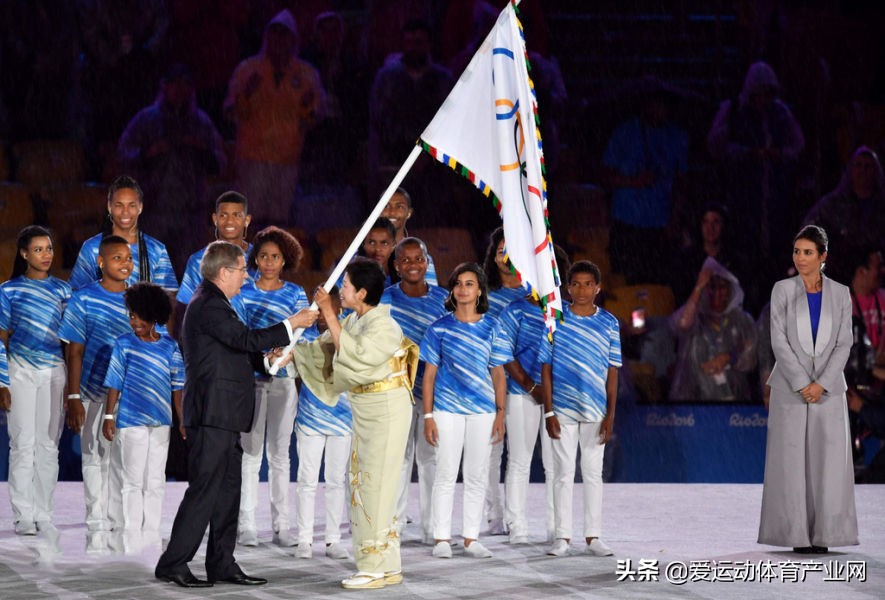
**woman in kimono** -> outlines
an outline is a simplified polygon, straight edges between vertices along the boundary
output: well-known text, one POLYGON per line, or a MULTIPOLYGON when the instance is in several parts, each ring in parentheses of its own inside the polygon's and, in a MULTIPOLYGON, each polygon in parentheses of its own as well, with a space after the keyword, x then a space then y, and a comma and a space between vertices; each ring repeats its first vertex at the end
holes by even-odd
POLYGON ((320 287, 314 297, 329 329, 313 342, 297 345, 293 356, 303 382, 321 400, 333 406, 341 392, 349 391, 353 420, 353 435, 349 474, 351 496, 350 516, 357 573, 341 582, 343 587, 351 589, 381 588, 402 582, 400 542, 395 521, 395 501, 412 413, 411 388, 417 364, 417 348, 403 337, 401 328, 390 316, 389 306, 379 304, 384 288, 384 274, 379 264, 370 259, 357 258, 346 267, 340 294, 342 307, 354 311, 340 322, 328 294, 320 287))
POLYGON ((776 362, 767 383, 771 388, 763 495, 758 543, 790 547, 797 553, 826 553, 831 546, 858 545, 853 475, 846 400, 846 382, 843 373, 852 343, 852 306, 848 287, 831 280, 823 274, 828 242, 825 230, 811 224, 800 231, 793 243, 793 260, 798 276, 775 283, 771 299, 771 342, 776 362))

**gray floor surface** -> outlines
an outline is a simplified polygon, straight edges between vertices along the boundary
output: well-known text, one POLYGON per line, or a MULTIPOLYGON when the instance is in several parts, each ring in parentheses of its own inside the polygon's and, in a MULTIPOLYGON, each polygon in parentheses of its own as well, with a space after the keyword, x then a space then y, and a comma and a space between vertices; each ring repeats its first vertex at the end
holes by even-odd
MULTIPOLYGON (((260 544, 257 548, 237 548, 236 557, 246 572, 269 578, 270 584, 252 589, 220 584, 209 590, 186 590, 153 579, 153 568, 160 551, 158 545, 87 554, 82 483, 62 481, 56 491, 57 548, 46 534, 23 538, 13 533, 11 510, 5 498, 0 505, 0 598, 20 600, 35 598, 301 598, 359 596, 370 598, 614 598, 771 599, 788 598, 849 600, 885 598, 885 486, 857 486, 856 491, 861 545, 837 549, 826 555, 808 556, 756 543, 762 487, 757 485, 699 484, 605 484, 603 539, 615 550, 615 557, 599 558, 583 554, 583 542, 572 545, 572 555, 560 558, 547 556, 544 523, 544 490, 542 484, 531 484, 528 503, 532 536, 530 545, 510 546, 505 536, 481 536, 481 540, 495 555, 489 559, 464 558, 458 545, 451 560, 431 558, 431 547, 420 544, 418 524, 408 524, 403 539, 404 584, 377 590, 347 591, 337 582, 354 571, 353 561, 330 560, 323 555, 322 486, 318 495, 313 559, 294 559, 291 550, 272 545, 266 484, 261 484, 258 517, 260 544)), ((164 543, 186 484, 168 484, 161 533, 164 543)), ((575 528, 581 528, 580 483, 575 489, 575 528)), ((198 576, 203 576, 203 548, 190 566, 198 576)), ((455 532, 460 527, 460 484, 456 493, 455 532)), ((412 484, 410 514, 417 514, 417 484, 412 484)), ((0 483, 0 496, 7 497, 6 483, 0 483)), ((350 543, 345 521, 344 542, 350 543)))

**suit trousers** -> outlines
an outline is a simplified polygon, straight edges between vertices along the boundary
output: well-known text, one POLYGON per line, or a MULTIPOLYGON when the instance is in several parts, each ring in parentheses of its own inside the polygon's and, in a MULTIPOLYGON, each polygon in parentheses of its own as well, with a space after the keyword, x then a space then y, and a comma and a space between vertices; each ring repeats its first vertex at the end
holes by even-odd
POLYGON ((233 553, 236 544, 238 511, 240 502, 242 450, 239 433, 210 427, 187 428, 189 484, 176 514, 167 548, 160 558, 155 571, 159 574, 182 574, 189 570, 187 566, 198 550, 208 525, 209 533, 206 555, 206 576, 212 582, 238 574, 238 568, 233 553))

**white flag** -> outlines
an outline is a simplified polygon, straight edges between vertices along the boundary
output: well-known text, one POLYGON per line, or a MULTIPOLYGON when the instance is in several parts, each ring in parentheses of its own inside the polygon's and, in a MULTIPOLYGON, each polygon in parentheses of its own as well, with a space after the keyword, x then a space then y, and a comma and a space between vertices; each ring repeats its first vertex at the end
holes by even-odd
POLYGON ((507 257, 524 285, 540 301, 550 336, 562 314, 558 272, 549 229, 543 155, 534 87, 528 73, 528 61, 522 29, 512 2, 500 14, 494 27, 421 137, 419 142, 424 150, 468 179, 492 201, 502 217, 507 257))

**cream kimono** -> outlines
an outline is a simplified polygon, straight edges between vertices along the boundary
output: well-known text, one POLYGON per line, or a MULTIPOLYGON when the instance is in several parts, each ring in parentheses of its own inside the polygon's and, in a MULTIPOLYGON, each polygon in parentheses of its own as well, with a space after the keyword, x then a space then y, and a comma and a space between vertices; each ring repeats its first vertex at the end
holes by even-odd
POLYGON ((337 402, 338 393, 349 391, 353 418, 353 439, 349 474, 351 495, 350 510, 355 560, 359 571, 374 574, 395 573, 401 571, 400 544, 395 519, 395 501, 412 412, 410 385, 385 385, 401 376, 396 364, 403 337, 400 326, 391 318, 388 305, 379 305, 359 317, 354 313, 344 318, 337 353, 328 331, 311 343, 297 345, 293 356, 304 383, 323 401, 331 405, 337 402), (357 390, 380 382, 382 391, 368 391, 357 390))

